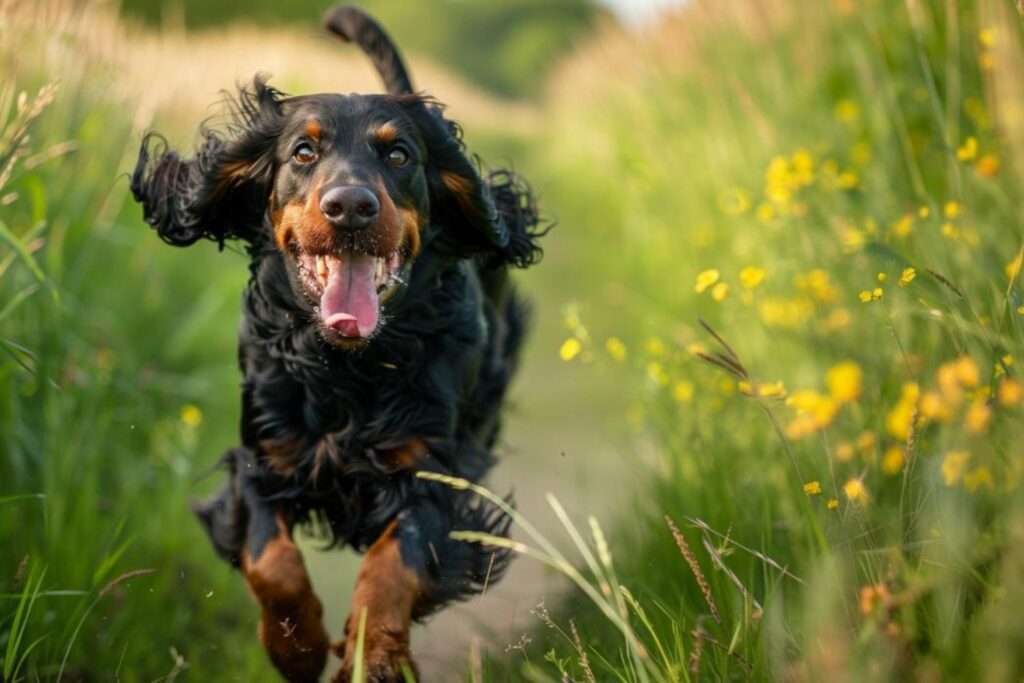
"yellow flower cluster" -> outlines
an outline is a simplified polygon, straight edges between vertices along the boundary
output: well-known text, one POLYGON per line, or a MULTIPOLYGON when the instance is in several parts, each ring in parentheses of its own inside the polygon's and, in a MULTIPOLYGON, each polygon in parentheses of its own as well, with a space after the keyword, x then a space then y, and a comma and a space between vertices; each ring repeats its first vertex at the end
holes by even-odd
POLYGON ((812 389, 794 391, 785 402, 796 411, 796 416, 787 424, 786 433, 789 438, 797 439, 814 433, 831 424, 839 412, 842 405, 856 401, 861 397, 863 375, 860 366, 851 361, 845 361, 834 366, 827 371, 825 382, 828 394, 824 394, 812 389))

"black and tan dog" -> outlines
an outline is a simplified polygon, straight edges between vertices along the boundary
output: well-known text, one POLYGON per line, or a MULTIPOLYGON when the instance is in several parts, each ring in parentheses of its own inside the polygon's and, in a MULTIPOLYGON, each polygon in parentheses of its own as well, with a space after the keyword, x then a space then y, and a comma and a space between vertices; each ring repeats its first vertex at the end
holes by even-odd
POLYGON ((508 519, 462 492, 415 477, 416 470, 427 470, 477 480, 491 467, 503 399, 522 339, 525 314, 508 281, 509 266, 525 267, 538 260, 538 217, 529 188, 508 170, 480 174, 465 152, 458 129, 432 100, 414 92, 398 53, 380 27, 359 10, 342 7, 326 15, 328 30, 368 52, 384 79, 387 95, 283 95, 258 78, 234 98, 233 123, 223 133, 204 128, 195 156, 184 159, 151 134, 144 140, 131 186, 148 222, 170 245, 187 246, 201 239, 244 241, 251 257, 250 280, 244 295, 239 351, 243 381, 241 445, 223 456, 231 477, 216 497, 197 509, 219 553, 240 569, 263 610, 258 633, 275 666, 290 681, 316 681, 324 668, 329 648, 318 601, 291 532, 300 523, 366 553, 355 587, 344 643, 337 647, 345 660, 339 681, 351 675, 359 614, 366 611, 365 658, 370 681, 402 680, 402 670, 411 667, 409 625, 449 602, 469 596, 500 576, 507 558, 494 550, 450 540, 451 530, 507 531, 508 519))

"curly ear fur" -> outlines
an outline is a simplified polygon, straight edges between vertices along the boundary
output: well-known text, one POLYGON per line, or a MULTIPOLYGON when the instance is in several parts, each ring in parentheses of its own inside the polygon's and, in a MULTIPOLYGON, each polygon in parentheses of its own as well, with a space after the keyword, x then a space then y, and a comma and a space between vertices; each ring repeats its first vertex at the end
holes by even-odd
POLYGON ((168 148, 164 137, 149 132, 143 139, 136 167, 131 177, 130 187, 136 200, 143 205, 144 218, 165 242, 177 246, 187 246, 203 238, 215 240, 222 245, 226 239, 240 238, 252 241, 257 238, 269 195, 274 170, 272 153, 274 142, 284 121, 280 111, 281 93, 268 86, 264 77, 258 75, 249 88, 240 88, 236 99, 228 104, 233 118, 225 135, 203 126, 200 131, 201 140, 194 157, 186 159, 168 148))
POLYGON ((411 101, 413 118, 417 121, 426 143, 428 157, 426 170, 430 196, 432 221, 445 229, 440 238, 445 247, 461 256, 482 255, 485 263, 492 266, 507 265, 525 267, 539 260, 542 253, 538 240, 547 230, 537 229, 540 219, 531 190, 522 178, 508 170, 490 170, 485 180, 467 155, 458 125, 444 118, 440 107, 419 96, 411 101))

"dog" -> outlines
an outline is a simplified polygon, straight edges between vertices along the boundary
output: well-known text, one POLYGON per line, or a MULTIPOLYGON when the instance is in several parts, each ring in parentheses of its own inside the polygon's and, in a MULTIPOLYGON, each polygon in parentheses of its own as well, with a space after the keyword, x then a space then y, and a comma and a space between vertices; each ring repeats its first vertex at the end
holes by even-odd
POLYGON ((463 146, 459 127, 444 116, 440 103, 413 90, 406 68, 391 39, 373 19, 354 7, 339 7, 324 15, 327 31, 362 48, 380 72, 387 94, 323 94, 285 96, 259 75, 231 99, 231 123, 221 132, 204 125, 193 157, 182 157, 153 132, 144 137, 130 186, 147 222, 167 244, 185 246, 204 240, 242 242, 251 260, 239 334, 238 360, 242 375, 241 444, 221 457, 229 478, 216 495, 194 508, 219 554, 240 570, 260 606, 259 637, 275 668, 289 681, 318 681, 331 648, 322 620, 322 609, 292 535, 297 525, 364 553, 343 640, 333 650, 345 659, 336 681, 351 678, 360 619, 365 618, 364 660, 369 681, 397 681, 416 671, 409 646, 409 626, 450 602, 471 596, 502 576, 508 552, 449 538, 453 529, 508 535, 509 518, 464 490, 415 476, 422 470, 477 481, 492 467, 503 402, 523 340, 528 311, 510 283, 509 269, 534 264, 543 255, 538 240, 546 230, 528 185, 510 170, 480 171, 463 146))

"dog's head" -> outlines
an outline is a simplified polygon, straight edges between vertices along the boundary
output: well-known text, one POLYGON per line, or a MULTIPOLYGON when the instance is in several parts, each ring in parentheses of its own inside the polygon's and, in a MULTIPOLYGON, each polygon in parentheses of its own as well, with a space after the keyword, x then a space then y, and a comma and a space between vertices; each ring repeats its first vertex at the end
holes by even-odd
POLYGON ((166 242, 183 247, 205 237, 219 241, 238 237, 258 245, 276 245, 289 263, 297 293, 309 298, 325 339, 339 346, 355 345, 373 336, 382 321, 382 305, 404 285, 404 277, 425 241, 460 256, 507 253, 510 236, 488 186, 464 152, 456 128, 429 99, 416 95, 317 95, 285 97, 258 78, 234 100, 233 123, 225 134, 203 128, 197 156, 187 161, 146 139, 131 183, 136 199, 143 203, 146 219, 166 242))

